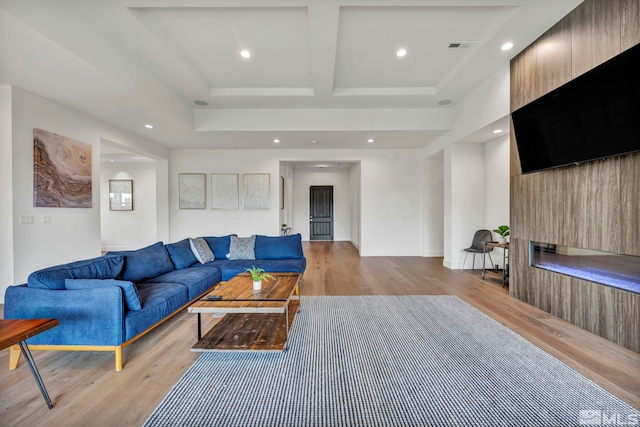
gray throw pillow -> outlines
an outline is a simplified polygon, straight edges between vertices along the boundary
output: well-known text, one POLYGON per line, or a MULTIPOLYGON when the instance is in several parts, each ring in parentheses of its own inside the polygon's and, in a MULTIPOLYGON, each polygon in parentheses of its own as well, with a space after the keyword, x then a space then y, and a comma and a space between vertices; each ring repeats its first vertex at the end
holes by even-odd
POLYGON ((231 236, 230 245, 230 253, 229 260, 255 260, 255 242, 256 236, 254 235, 247 238, 242 238, 235 236, 231 236))
POLYGON ((215 257, 207 242, 202 238, 200 237, 195 239, 191 238, 189 240, 191 249, 196 258, 201 264, 205 264, 214 260, 215 257))

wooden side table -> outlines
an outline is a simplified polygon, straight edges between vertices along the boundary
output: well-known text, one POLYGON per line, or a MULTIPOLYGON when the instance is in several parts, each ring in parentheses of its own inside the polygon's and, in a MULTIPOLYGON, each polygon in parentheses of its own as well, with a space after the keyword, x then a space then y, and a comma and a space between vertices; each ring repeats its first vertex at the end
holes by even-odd
MULTIPOLYGON (((509 243, 483 242, 483 249, 485 252, 487 247, 502 248, 503 250, 503 266, 502 283, 503 288, 506 283, 508 268, 507 266, 508 264, 506 260, 507 258, 507 251, 509 251, 509 243)), ((483 281, 485 278, 485 272, 486 272, 484 255, 483 257, 482 276, 483 281)))
MULTIPOLYGON (((36 335, 59 325, 58 319, 20 319, 10 320, 0 319, 0 350, 17 344, 24 355, 29 367, 50 410, 53 406, 35 363, 27 345, 26 340, 36 335)), ((16 349, 12 347, 10 357, 11 359, 15 358, 19 358, 19 351, 16 356, 16 349)), ((17 359, 14 362, 17 366, 17 359)))

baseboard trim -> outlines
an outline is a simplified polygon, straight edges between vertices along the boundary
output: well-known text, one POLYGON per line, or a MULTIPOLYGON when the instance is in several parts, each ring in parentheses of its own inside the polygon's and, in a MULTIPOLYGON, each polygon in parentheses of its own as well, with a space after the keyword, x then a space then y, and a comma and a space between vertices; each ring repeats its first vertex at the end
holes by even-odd
POLYGON ((444 252, 425 252, 427 253, 423 253, 422 257, 442 257, 444 256, 444 252))

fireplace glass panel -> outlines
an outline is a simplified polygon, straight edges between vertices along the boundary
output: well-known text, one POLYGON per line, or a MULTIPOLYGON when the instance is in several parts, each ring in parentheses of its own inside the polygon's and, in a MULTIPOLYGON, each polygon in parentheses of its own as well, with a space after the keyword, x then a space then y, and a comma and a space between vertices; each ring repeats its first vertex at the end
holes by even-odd
POLYGON ((530 241, 530 265, 539 268, 574 277, 633 292, 640 293, 640 257, 566 246, 530 241))

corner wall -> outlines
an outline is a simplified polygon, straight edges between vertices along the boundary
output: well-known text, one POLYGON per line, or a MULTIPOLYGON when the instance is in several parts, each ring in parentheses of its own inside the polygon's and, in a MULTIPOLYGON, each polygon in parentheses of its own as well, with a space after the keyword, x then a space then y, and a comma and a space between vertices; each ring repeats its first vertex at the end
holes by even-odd
MULTIPOLYGON (((511 272, 510 295, 632 350, 640 353, 640 295, 529 266, 529 240, 587 249, 601 250, 640 256, 640 153, 545 171, 522 175, 515 138, 512 130, 511 161, 511 272)), ((511 61, 511 111, 534 100, 640 42, 640 0, 597 1, 587 0, 511 61)))
MULTIPOLYGON (((157 157, 168 156, 168 150, 64 106, 18 88, 11 86, 10 113, 10 144, 11 178, 5 182, 11 189, 10 199, 11 219, 2 218, 0 228, 4 234, 12 233, 11 240, 2 244, 3 251, 10 248, 13 259, 11 277, 0 283, 0 297, 3 303, 6 286, 24 283, 30 273, 38 269, 75 260, 99 256, 101 252, 100 219, 100 144, 103 137, 157 157), (33 206, 33 128, 39 128, 75 139, 92 146, 92 208, 45 208, 33 206), (33 217, 33 224, 18 224, 20 216, 33 217), (43 214, 51 217, 51 223, 43 223, 43 214)), ((1 131, 0 151, 7 151, 6 131, 1 131)), ((6 108, 6 88, 0 94, 0 108, 6 108)), ((1 163, 7 159, 2 155, 1 163)), ((160 191, 167 193, 166 187, 160 191)), ((6 124, 4 117, 1 123, 6 124)), ((2 174, 8 173, 3 169, 2 174)))
POLYGON ((2 292, 0 298, 3 302, 5 288, 13 283, 14 260, 13 249, 13 193, 12 134, 11 128, 12 116, 12 88, 9 86, 0 86, 0 184, 0 200, 3 200, 0 204, 0 292, 2 292))

